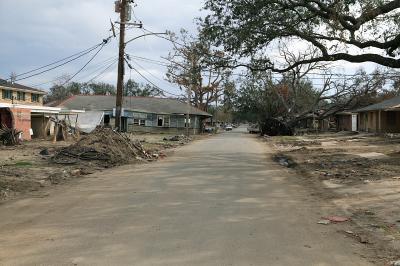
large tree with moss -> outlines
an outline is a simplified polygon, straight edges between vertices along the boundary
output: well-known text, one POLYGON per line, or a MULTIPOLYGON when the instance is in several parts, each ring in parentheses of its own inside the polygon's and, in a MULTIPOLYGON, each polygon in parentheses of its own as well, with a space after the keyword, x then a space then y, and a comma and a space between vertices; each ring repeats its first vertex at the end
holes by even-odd
POLYGON ((231 60, 224 63, 234 66, 245 66, 255 70, 271 70, 277 72, 285 72, 299 65, 323 61, 328 62, 344 60, 352 63, 369 62, 392 68, 400 68, 399 48, 400 44, 400 0, 207 0, 204 7, 210 13, 202 22, 204 36, 212 40, 217 46, 221 46, 232 56, 231 60), (317 49, 317 53, 290 65, 280 63, 272 54, 270 49, 274 49, 282 42, 296 50, 301 51, 301 47, 317 49))

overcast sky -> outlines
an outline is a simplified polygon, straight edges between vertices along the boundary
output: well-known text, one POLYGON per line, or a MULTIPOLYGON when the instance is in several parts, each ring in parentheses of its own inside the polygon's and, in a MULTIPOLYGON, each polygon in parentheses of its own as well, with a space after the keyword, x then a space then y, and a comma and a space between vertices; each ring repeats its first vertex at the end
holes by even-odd
MULTIPOLYGON (((9 78, 11 72, 22 73, 55 61, 91 47, 110 35, 110 18, 113 22, 118 20, 118 14, 114 12, 114 0, 0 0, 0 78, 9 78)), ((143 22, 145 28, 157 32, 162 32, 169 30, 178 32, 182 27, 195 34, 196 30, 195 18, 202 15, 203 0, 136 0, 137 5, 134 9, 135 17, 143 22)), ((116 60, 118 53, 118 39, 113 39, 85 69, 73 81, 84 82, 98 76, 96 80, 116 84, 116 76, 117 66, 112 64, 116 60)), ((167 56, 172 47, 168 41, 151 36, 128 43, 126 52, 133 55, 156 60, 164 60, 160 57, 167 56)), ((55 79, 65 74, 74 74, 90 59, 90 55, 42 75, 37 76, 17 82, 27 85, 48 89, 55 79)), ((165 67, 142 61, 135 61, 140 65, 134 65, 144 75, 154 83, 165 90, 174 93, 179 93, 179 89, 165 80, 165 67)), ((362 66, 370 72, 374 66, 370 64, 352 64, 345 62, 336 63, 336 72, 353 73, 362 66)), ((125 81, 130 77, 140 82, 146 81, 133 71, 126 70, 125 81)), ((127 40, 143 33, 140 29, 128 29, 127 34, 127 40)))
MULTIPOLYGON (((118 14, 114 12, 114 0, 0 0, 0 78, 9 78, 11 72, 22 73, 89 48, 110 35, 110 18, 113 22, 118 20, 118 14)), ((143 22, 145 28, 157 32, 163 32, 167 30, 178 31, 183 27, 194 33, 196 29, 194 18, 201 16, 202 0, 136 0, 137 5, 134 9, 136 18, 143 22)), ((153 36, 149 36, 129 43, 126 50, 129 54, 162 61, 161 56, 167 56, 172 46, 167 41, 153 36)), ((86 70, 76 77, 74 81, 87 81, 99 74, 117 58, 118 53, 117 40, 113 39, 111 43, 104 48, 86 70)), ((38 87, 45 89, 52 85, 51 81, 64 74, 73 74, 83 66, 90 57, 89 55, 60 68, 56 69, 45 74, 17 82, 27 85, 39 85, 38 87)), ((145 70, 138 68, 146 77, 165 90, 172 92, 179 92, 178 88, 163 80, 166 68, 141 61, 137 61, 145 70)), ((116 84, 116 64, 115 64, 96 80, 116 84)), ((127 39, 144 33, 139 29, 128 29, 127 34, 127 39)), ((132 70, 132 78, 140 82, 145 81, 132 70)), ((125 79, 129 79, 130 73, 127 69, 125 79)))

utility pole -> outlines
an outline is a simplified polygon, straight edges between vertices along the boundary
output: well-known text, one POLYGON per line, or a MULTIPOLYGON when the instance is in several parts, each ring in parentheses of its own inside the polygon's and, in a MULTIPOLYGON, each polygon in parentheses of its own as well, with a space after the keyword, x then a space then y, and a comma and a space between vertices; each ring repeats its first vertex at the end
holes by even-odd
POLYGON ((195 60, 194 56, 193 51, 191 51, 190 58, 191 67, 190 72, 190 81, 191 81, 187 90, 188 94, 187 99, 187 105, 186 124, 186 134, 188 138, 190 134, 190 119, 191 101, 191 97, 192 91, 196 83, 195 74, 196 76, 195 67, 195 60))
POLYGON ((121 118, 122 108, 123 86, 124 77, 125 51, 125 31, 126 19, 127 11, 126 13, 127 8, 128 0, 121 0, 115 2, 116 6, 115 10, 120 13, 120 32, 119 47, 119 51, 117 83, 116 108, 115 119, 115 126, 119 132, 121 130, 121 118))
POLYGON ((191 92, 192 94, 191 86, 193 85, 190 85, 187 91, 188 92, 187 97, 188 97, 187 102, 187 106, 186 123, 186 134, 188 138, 190 134, 190 132, 189 134, 190 128, 190 117, 191 101, 191 92))

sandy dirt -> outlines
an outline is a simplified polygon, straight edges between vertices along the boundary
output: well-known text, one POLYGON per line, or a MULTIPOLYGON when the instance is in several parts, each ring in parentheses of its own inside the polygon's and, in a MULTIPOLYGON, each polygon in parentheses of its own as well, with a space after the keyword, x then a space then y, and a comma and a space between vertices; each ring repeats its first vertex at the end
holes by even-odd
MULTIPOLYGON (((151 156, 151 160, 140 154, 136 155, 128 152, 128 147, 122 147, 115 142, 109 140, 99 144, 92 144, 100 140, 91 138, 84 139, 79 147, 94 147, 98 150, 104 152, 105 156, 112 158, 112 160, 80 160, 76 161, 74 158, 64 159, 68 162, 75 162, 70 164, 66 163, 55 163, 54 155, 70 146, 77 146, 76 142, 72 141, 61 141, 54 143, 50 141, 42 140, 36 140, 25 142, 20 145, 7 147, 5 146, 0 146, 0 203, 14 198, 23 196, 34 197, 47 196, 46 188, 56 185, 65 183, 73 179, 81 178, 90 174, 95 173, 114 166, 130 163, 136 164, 159 159, 172 152, 174 148, 186 144, 187 140, 174 141, 164 140, 169 139, 174 136, 159 134, 136 134, 134 135, 126 135, 133 140, 139 141, 143 149, 151 156), (121 154, 121 150, 126 152, 121 154)), ((196 136, 191 139, 198 139, 206 136, 196 136)))
POLYGON ((333 204, 314 196, 298 179, 297 174, 281 167, 270 159, 272 150, 254 136, 234 130, 178 148, 172 156, 153 164, 129 165, 108 169, 54 190, 46 197, 13 201, 0 206, 0 234, 2 238, 0 245, 0 265, 169 265, 173 266, 188 265, 233 265, 292 265, 372 265, 368 247, 342 232, 353 229, 350 222, 326 225, 316 224, 323 216, 340 215, 341 211, 333 204))
POLYGON ((375 248, 376 257, 388 262, 399 259, 400 247, 400 139, 395 136, 389 137, 366 134, 351 134, 341 132, 334 134, 328 134, 290 137, 267 137, 263 138, 275 149, 275 160, 283 166, 291 168, 302 176, 303 181, 315 190, 319 197, 329 200, 342 208, 358 227, 350 234, 360 241, 375 248))

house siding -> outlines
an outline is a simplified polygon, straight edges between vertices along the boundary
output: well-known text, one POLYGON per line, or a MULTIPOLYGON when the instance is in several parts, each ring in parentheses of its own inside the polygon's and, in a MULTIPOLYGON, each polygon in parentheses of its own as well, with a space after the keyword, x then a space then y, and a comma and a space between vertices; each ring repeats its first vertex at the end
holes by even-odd
POLYGON ((359 113, 359 117, 358 126, 360 131, 375 133, 400 133, 400 112, 396 111, 371 111, 367 112, 363 112, 359 113))
MULTIPOLYGON (((123 117, 127 118, 127 131, 130 132, 156 133, 177 134, 182 134, 186 132, 185 121, 187 116, 183 115, 155 114, 129 111, 124 111, 123 117), (134 125, 134 119, 145 120, 145 125, 134 125), (161 115, 164 119, 164 126, 158 126, 158 119, 161 115)), ((193 134, 198 134, 201 130, 200 126, 201 124, 201 119, 195 115, 191 115, 190 118, 191 123, 190 128, 190 132, 193 134)), ((115 127, 115 118, 112 118, 110 122, 115 127)))
MULTIPOLYGON (((18 91, 20 90, 16 90, 12 88, 8 88, 2 87, 0 90, 0 103, 5 103, 12 104, 10 103, 18 104, 31 105, 38 106, 42 106, 43 104, 43 96, 42 94, 38 94, 31 92, 25 92, 25 100, 19 100, 17 99, 18 91), (4 98, 3 95, 3 91, 12 91, 12 95, 13 99, 4 98), (32 102, 32 94, 34 94, 38 95, 39 101, 37 102, 32 102)), ((22 92, 24 91, 19 91, 22 92)))

